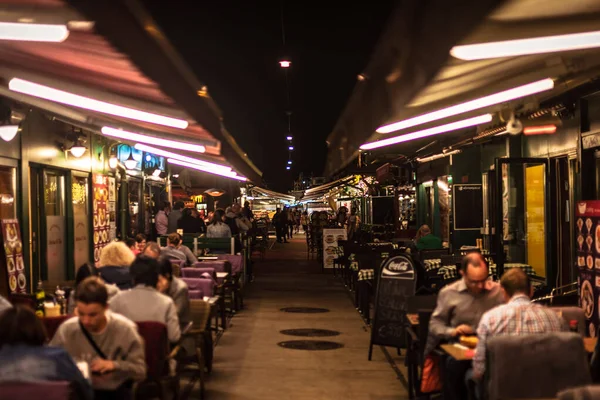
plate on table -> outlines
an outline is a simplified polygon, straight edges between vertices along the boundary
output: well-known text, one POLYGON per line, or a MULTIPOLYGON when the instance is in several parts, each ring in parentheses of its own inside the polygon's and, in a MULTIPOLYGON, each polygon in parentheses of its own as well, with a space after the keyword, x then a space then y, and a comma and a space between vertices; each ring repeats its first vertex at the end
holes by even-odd
POLYGON ((581 287, 581 306, 584 311, 586 319, 590 319, 593 314, 594 308, 594 297, 593 290, 592 286, 590 282, 586 280, 584 280, 581 287))

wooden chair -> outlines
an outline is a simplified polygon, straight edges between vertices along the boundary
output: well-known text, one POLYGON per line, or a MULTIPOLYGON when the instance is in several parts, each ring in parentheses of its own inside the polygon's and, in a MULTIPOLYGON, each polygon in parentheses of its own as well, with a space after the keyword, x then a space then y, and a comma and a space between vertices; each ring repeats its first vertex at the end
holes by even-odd
POLYGON ((181 399, 186 399, 189 395, 197 382, 200 382, 200 390, 201 398, 204 398, 205 387, 204 376, 205 367, 209 374, 212 370, 213 349, 212 334, 209 328, 209 324, 211 313, 210 303, 200 300, 190 300, 190 307, 192 323, 192 327, 187 332, 182 339, 182 343, 188 340, 193 340, 195 352, 192 354, 185 353, 177 358, 178 364, 178 376, 190 376, 190 382, 184 389, 181 395, 181 399))

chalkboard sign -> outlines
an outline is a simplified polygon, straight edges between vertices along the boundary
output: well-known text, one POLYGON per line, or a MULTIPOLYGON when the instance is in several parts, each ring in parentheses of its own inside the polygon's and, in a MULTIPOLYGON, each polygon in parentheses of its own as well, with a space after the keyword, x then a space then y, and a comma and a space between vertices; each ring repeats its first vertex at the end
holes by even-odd
POLYGON ((453 212, 454 230, 480 230, 483 226, 483 205, 482 188, 481 184, 453 184, 453 212))
POLYGON ((373 344, 401 348, 405 347, 405 318, 407 298, 415 295, 416 275, 412 259, 405 255, 397 255, 386 260, 382 263, 377 288, 375 306, 375 314, 372 327, 368 359, 371 360, 373 344))

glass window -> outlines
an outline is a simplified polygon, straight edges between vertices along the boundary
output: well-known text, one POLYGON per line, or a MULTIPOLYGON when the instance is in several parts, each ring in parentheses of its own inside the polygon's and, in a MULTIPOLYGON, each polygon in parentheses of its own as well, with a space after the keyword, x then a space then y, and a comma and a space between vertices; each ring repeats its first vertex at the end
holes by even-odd
POLYGON ((44 197, 46 224, 46 239, 48 279, 51 283, 62 282, 66 277, 66 222, 64 202, 65 196, 64 184, 65 180, 64 176, 57 172, 51 171, 44 171, 44 197))
POLYGON ((0 166, 0 219, 11 219, 16 218, 16 168, 0 166))

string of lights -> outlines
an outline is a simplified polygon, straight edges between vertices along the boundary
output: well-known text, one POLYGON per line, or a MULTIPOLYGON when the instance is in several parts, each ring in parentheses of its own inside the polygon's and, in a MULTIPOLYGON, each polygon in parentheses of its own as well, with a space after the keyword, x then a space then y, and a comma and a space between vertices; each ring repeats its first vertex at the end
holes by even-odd
MULTIPOLYGON (((292 111, 291 110, 291 96, 289 72, 292 63, 290 58, 284 55, 279 61, 280 67, 283 71, 285 79, 285 86, 287 101, 287 109, 286 114, 288 121, 288 130, 286 134, 285 141, 288 152, 288 160, 286 166, 286 170, 291 171, 292 163, 292 153, 294 149, 291 122, 292 111)), ((284 3, 283 0, 281 2, 281 27, 283 50, 285 53, 286 49, 285 22, 284 15, 284 3)))

